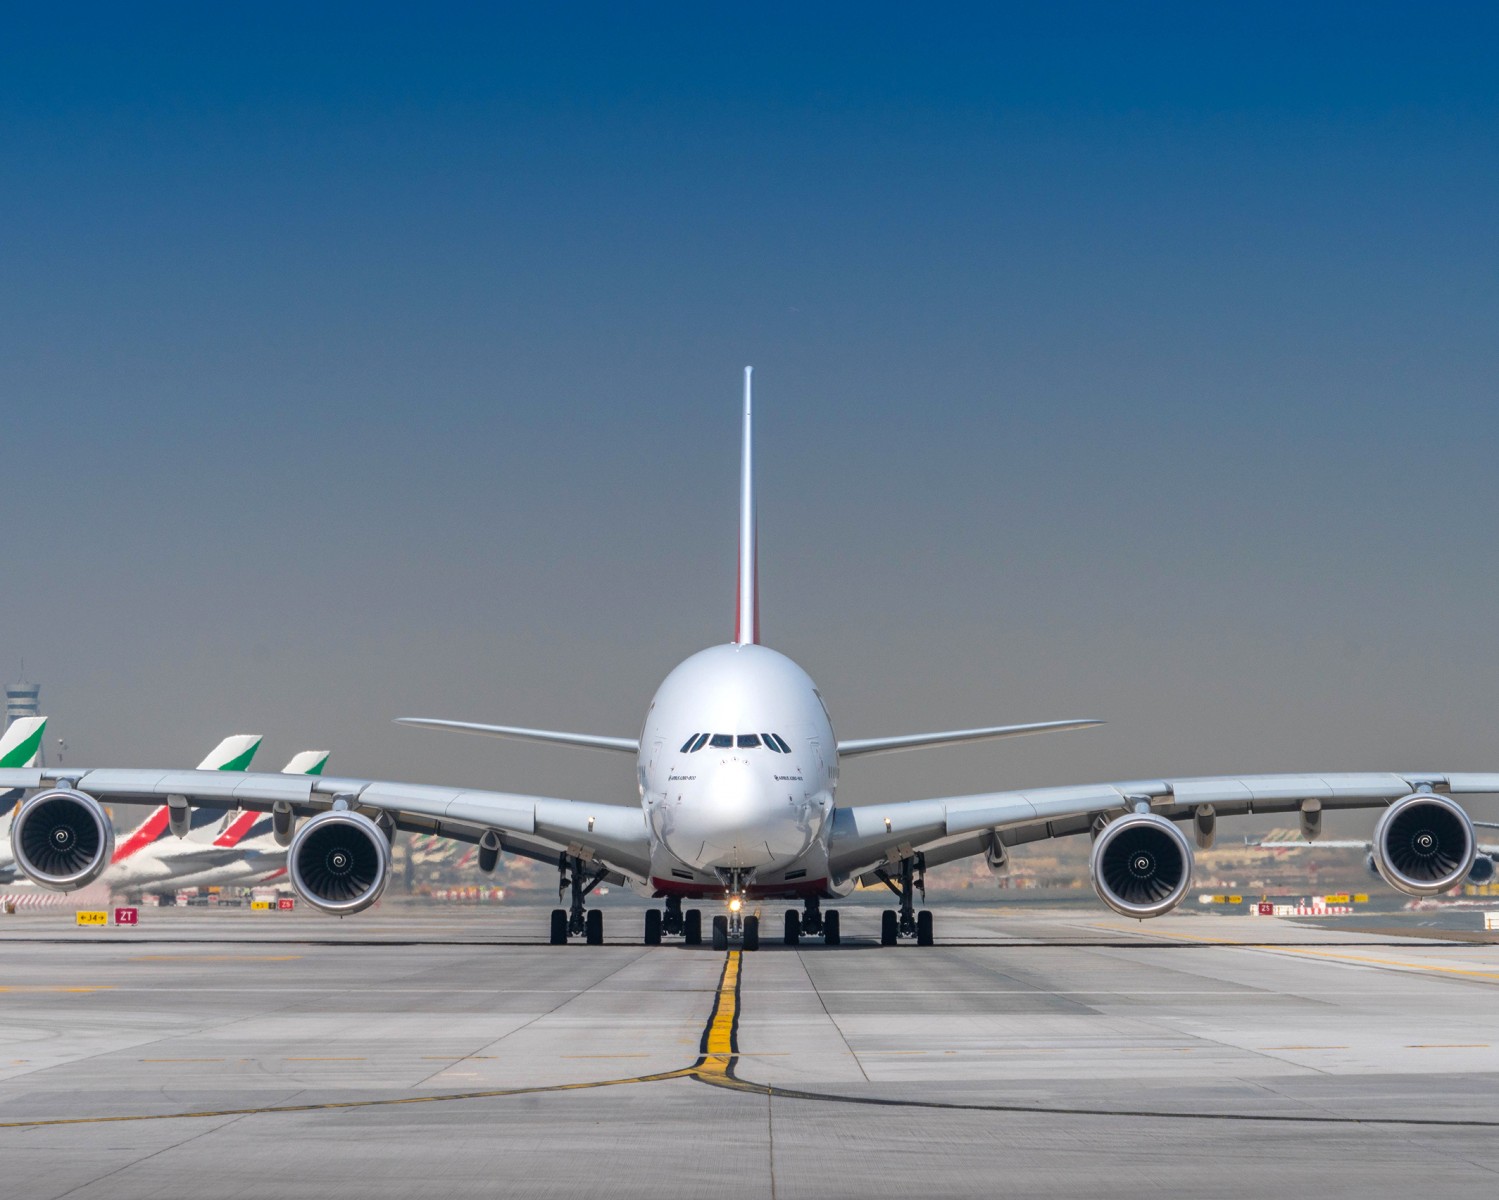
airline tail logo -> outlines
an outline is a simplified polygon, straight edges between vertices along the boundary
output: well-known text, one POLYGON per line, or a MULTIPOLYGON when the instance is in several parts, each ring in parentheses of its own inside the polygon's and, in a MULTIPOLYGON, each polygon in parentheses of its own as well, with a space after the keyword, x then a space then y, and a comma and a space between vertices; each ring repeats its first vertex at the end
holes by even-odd
POLYGON ((40 756, 43 736, 48 718, 40 717, 16 718, 0 737, 0 768, 25 768, 35 765, 40 756))

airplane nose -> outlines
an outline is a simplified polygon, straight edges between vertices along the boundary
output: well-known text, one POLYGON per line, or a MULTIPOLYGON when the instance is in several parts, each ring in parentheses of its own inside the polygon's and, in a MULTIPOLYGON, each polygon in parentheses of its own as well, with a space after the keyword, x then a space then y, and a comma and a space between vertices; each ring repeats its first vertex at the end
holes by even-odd
POLYGON ((705 868, 763 866, 786 854, 786 831, 782 829, 790 816, 785 796, 774 793, 769 782, 745 760, 730 757, 716 766, 697 794, 677 811, 667 840, 676 856, 705 868))

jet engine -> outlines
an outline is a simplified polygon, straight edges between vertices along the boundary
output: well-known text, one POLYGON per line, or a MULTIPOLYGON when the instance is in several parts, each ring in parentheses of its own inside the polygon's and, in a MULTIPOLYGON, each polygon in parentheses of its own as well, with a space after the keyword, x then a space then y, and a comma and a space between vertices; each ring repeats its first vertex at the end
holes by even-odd
POLYGON ((1432 793, 1414 793, 1392 803, 1380 817, 1373 834, 1372 857, 1380 876, 1395 889, 1412 896, 1431 896, 1447 890, 1466 880, 1475 863, 1477 843, 1473 825, 1464 810, 1450 798, 1432 793))
POLYGON ((288 872, 295 890, 312 906, 333 915, 348 915, 362 911, 379 900, 391 872, 390 843, 376 822, 350 809, 321 813, 302 823, 293 837, 287 855, 288 872))
POLYGON ((1493 882, 1496 872, 1496 865, 1494 860, 1486 855, 1480 854, 1475 859, 1464 882, 1475 885, 1485 885, 1493 882))
POLYGON ((1162 915, 1180 904, 1191 882, 1193 859, 1188 841, 1173 822, 1155 814, 1137 813, 1115 820, 1104 828, 1093 844, 1090 860, 1090 874, 1097 894, 1111 909, 1127 917, 1146 918, 1162 915))
POLYGON ((108 816, 93 797, 78 791, 62 789, 43 792, 23 802, 12 819, 11 834, 12 852, 21 871, 37 885, 55 891, 74 891, 94 882, 111 862, 114 851, 114 829, 108 816))

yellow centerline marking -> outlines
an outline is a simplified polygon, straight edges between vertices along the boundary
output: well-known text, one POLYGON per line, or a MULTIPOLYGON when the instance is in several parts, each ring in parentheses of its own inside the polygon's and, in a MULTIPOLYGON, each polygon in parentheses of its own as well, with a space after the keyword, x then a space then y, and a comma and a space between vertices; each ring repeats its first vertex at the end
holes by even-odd
POLYGON ((713 1011, 701 1044, 702 1054, 695 1069, 700 1078, 727 1079, 736 1050, 738 995, 742 951, 733 950, 728 952, 713 1011))

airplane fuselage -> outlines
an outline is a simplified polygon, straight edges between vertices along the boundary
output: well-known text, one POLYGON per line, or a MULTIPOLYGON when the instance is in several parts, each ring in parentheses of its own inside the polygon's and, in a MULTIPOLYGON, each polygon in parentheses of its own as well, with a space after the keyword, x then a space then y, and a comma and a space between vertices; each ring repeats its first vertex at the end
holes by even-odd
POLYGON ((654 697, 642 733, 638 763, 639 789, 651 832, 651 886, 662 895, 721 896, 727 886, 754 896, 801 896, 828 893, 827 847, 838 775, 836 743, 828 713, 811 678, 789 658, 760 644, 729 644, 709 648, 683 661, 664 681, 654 697))

